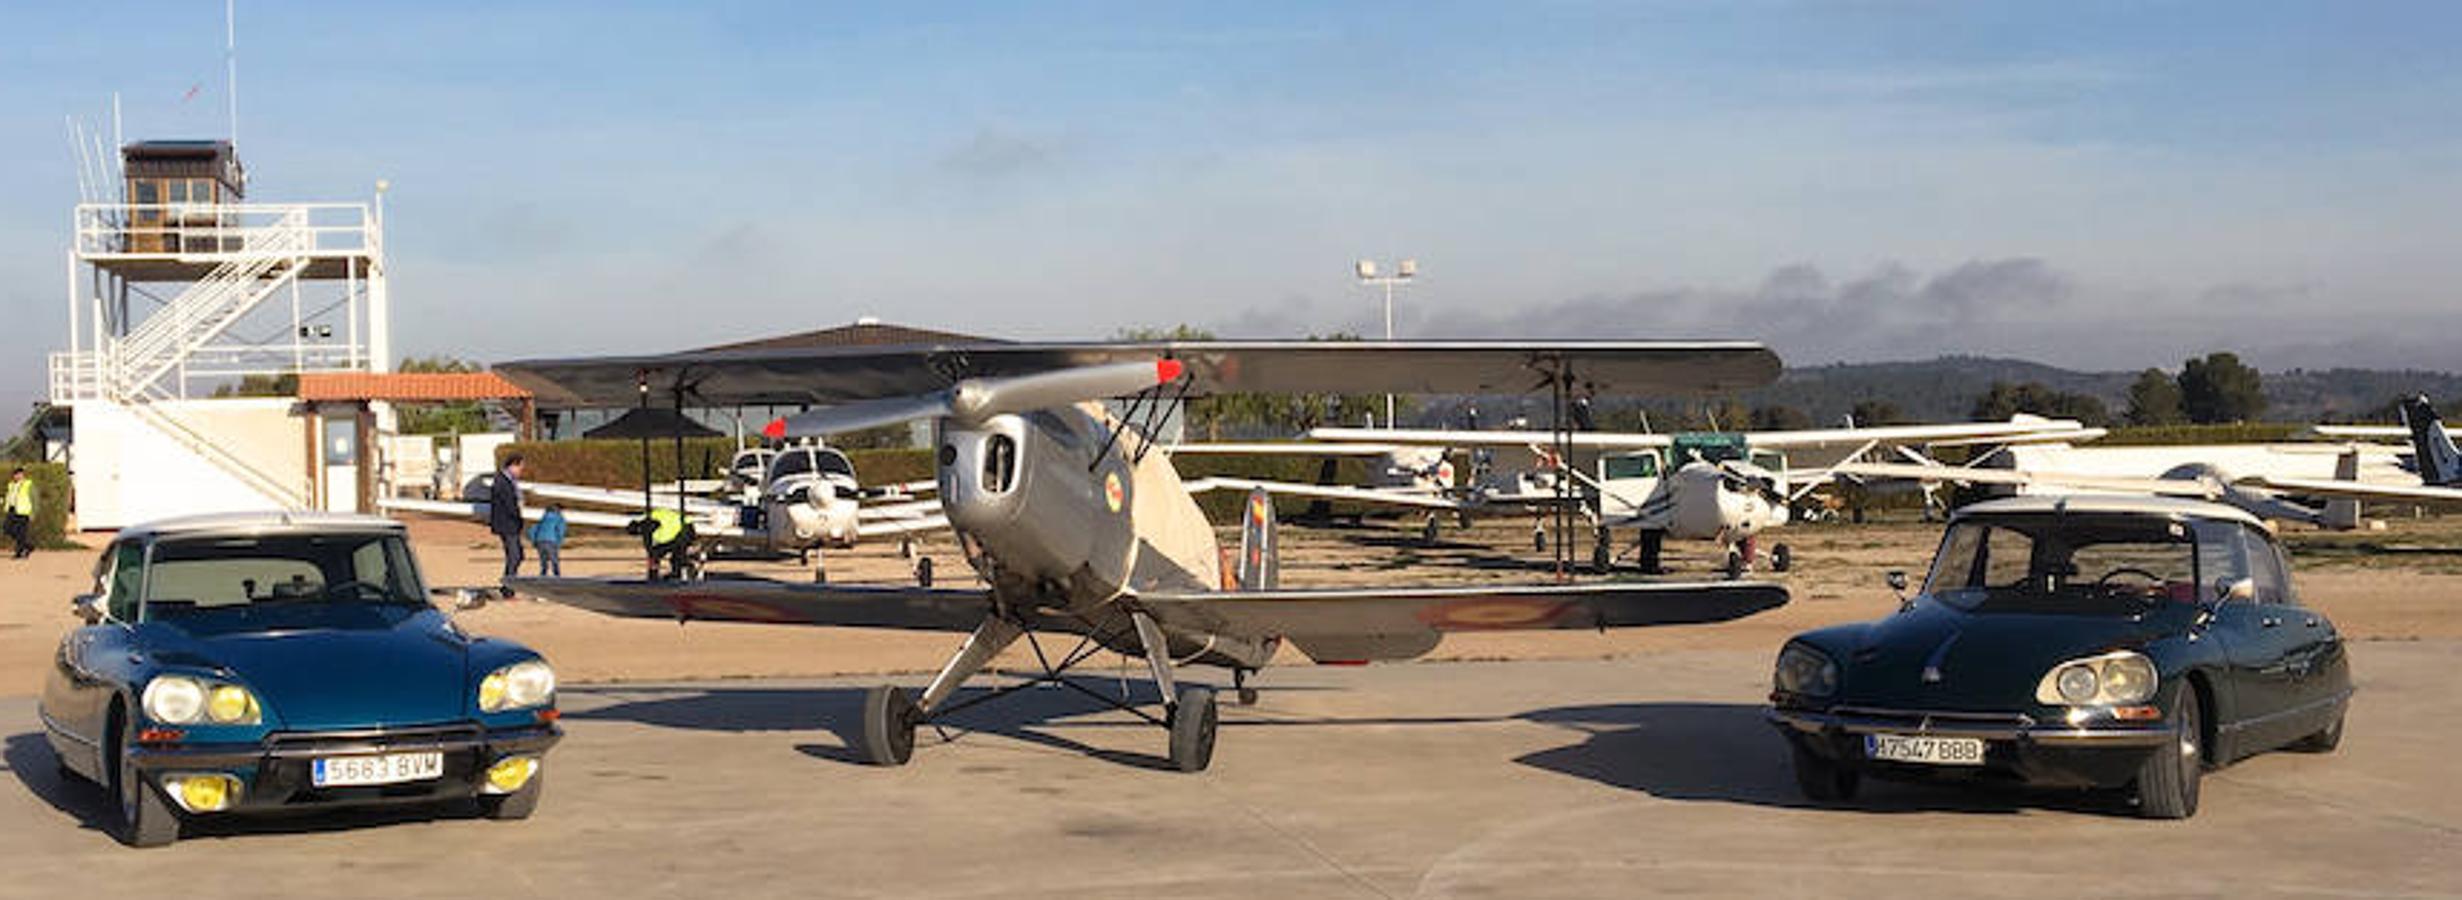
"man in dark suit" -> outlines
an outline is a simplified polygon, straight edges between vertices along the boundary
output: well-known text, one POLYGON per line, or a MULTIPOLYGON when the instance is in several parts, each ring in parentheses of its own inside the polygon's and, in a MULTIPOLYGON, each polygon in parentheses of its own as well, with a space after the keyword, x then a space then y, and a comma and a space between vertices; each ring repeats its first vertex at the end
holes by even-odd
POLYGON ((503 578, 508 580, 517 576, 524 557, 522 542, 523 531, 522 502, 518 480, 524 473, 524 457, 518 453, 509 455, 489 486, 488 519, 490 531, 499 537, 504 553, 503 578))

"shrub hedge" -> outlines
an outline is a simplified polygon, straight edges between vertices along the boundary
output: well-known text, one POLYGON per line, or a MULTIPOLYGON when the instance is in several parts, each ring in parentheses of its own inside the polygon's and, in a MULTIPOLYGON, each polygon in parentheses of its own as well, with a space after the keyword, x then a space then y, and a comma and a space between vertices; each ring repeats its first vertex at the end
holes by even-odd
POLYGON ((0 467, 0 480, 6 480, 6 470, 22 465, 34 483, 36 509, 30 531, 39 549, 82 549, 82 545, 69 540, 67 536, 68 516, 71 504, 71 481, 65 465, 57 463, 12 463, 0 467))

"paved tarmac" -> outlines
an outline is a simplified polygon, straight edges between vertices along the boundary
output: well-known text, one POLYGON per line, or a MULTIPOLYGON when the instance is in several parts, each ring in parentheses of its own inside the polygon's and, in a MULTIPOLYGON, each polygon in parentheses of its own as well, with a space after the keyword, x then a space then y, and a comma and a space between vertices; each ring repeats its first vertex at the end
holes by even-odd
MULTIPOLYGON (((999 897, 1618 897, 1654 894, 1889 897, 2282 895, 2451 896, 2462 894, 2462 792, 2447 749, 2462 737, 2462 642, 2383 642, 2353 648, 2360 692, 2343 749, 2334 755, 2267 754, 2210 777, 2199 818, 2182 823, 2140 821, 2111 800, 2071 795, 1872 784, 1858 809, 1812 809, 1794 794, 1781 741, 1760 719, 1767 654, 1703 650, 1599 661, 1428 664, 1270 670, 1259 707, 1227 707, 1213 770, 1197 776, 1159 770, 1163 733, 1062 690, 1037 690, 959 718, 971 730, 949 743, 924 742, 910 767, 883 770, 848 761, 862 683, 844 679, 573 687, 564 693, 568 739, 549 759, 550 791, 536 819, 498 824, 456 810, 333 815, 210 828, 162 851, 126 851, 96 827, 106 807, 97 789, 57 779, 29 697, 0 699, 6 773, 0 780, 0 842, 11 865, 0 896, 999 897)), ((1105 668, 1084 683, 1116 692, 1118 670, 1105 668)))

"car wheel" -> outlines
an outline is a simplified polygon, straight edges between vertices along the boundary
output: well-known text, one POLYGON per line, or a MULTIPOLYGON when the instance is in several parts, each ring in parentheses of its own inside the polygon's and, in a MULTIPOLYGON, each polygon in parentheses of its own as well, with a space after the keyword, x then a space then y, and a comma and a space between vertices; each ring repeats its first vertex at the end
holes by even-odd
POLYGON ((1793 754, 1793 769, 1798 788, 1806 798, 1818 803, 1833 804, 1851 802, 1857 794, 1860 786, 1860 774, 1839 762, 1817 754, 1798 743, 1791 742, 1793 754))
POLYGON ((1202 686, 1191 686, 1182 689, 1170 713, 1170 762, 1181 772, 1199 772, 1208 768, 1213 751, 1218 723, 1217 703, 1212 689, 1202 686))
POLYGON ((136 732, 133 717, 115 713, 117 727, 105 760, 111 775, 111 789, 121 811, 121 829, 117 837, 128 846, 142 848, 165 846, 175 842, 180 834, 181 821, 158 789, 146 782, 125 751, 135 741, 136 732))
POLYGON ((2297 751, 2313 753, 2331 753, 2337 749, 2342 740, 2347 712, 2338 712, 2334 720, 2324 728, 2293 743, 2289 748, 2297 751))
POLYGON ((2172 740, 2154 753, 2142 764, 2137 780, 2138 809, 2141 816, 2156 819, 2187 819, 2197 811, 2203 769, 2207 757, 2201 723, 2202 711, 2196 686, 2192 683, 2184 686, 2178 699, 2172 740))
POLYGON ((542 765, 521 788, 509 794, 483 795, 478 798, 481 814, 487 818, 497 820, 521 820, 530 817, 535 810, 543 793, 546 771, 542 765))

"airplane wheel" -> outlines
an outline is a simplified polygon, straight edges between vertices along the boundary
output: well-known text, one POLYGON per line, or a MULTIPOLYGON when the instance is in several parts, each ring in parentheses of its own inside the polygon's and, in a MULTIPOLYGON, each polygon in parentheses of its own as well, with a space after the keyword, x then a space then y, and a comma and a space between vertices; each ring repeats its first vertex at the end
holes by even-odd
POLYGON ((1597 533, 1594 543, 1591 563, 1594 570, 1603 573, 1609 571, 1612 566, 1612 536, 1608 530, 1602 528, 1597 533))
POLYGON ((1547 552, 1548 548, 1547 532, 1542 528, 1534 528, 1533 535, 1534 552, 1543 553, 1547 552))
POLYGON ((899 552, 902 559, 914 559, 916 555, 916 549, 915 542, 910 539, 901 539, 899 546, 899 552))
POLYGON ((825 567, 816 566, 813 571, 813 582, 817 584, 827 583, 827 575, 825 567))
POLYGON ((1437 517, 1432 514, 1426 518, 1421 531, 1421 539, 1423 544, 1432 545, 1437 542, 1439 535, 1439 522, 1437 517))
POLYGON ((1773 546, 1771 553, 1771 567, 1774 572, 1790 572, 1792 560, 1790 547, 1786 544, 1780 543, 1773 546))
POLYGON ((916 560, 915 572, 919 587, 930 588, 933 583, 933 563, 930 558, 926 557, 916 560))
POLYGON ((1728 580, 1736 580, 1741 578, 1746 568, 1745 560, 1741 552, 1731 549, 1728 553, 1725 568, 1725 575, 1728 580))
POLYGON ((1236 700, 1239 706, 1254 706, 1259 700, 1259 690, 1252 687, 1241 687, 1236 690, 1236 700))
POLYGON ((1170 712, 1170 760, 1174 767, 1183 772, 1203 772, 1210 764, 1218 723, 1218 715, 1214 691, 1205 686, 1189 686, 1181 690, 1177 703, 1170 712))
POLYGON ((863 750, 867 761, 880 766, 900 766, 910 761, 913 750, 916 724, 914 700, 910 690, 896 686, 880 685, 867 689, 863 709, 863 750))
POLYGON ((1638 545, 1641 566, 1645 574, 1664 574, 1663 557, 1664 532, 1644 530, 1640 535, 1638 545))
POLYGON ((1460 511, 1456 513, 1456 520, 1458 528, 1462 530, 1469 530, 1473 524, 1471 516, 1468 511, 1460 511))

